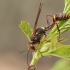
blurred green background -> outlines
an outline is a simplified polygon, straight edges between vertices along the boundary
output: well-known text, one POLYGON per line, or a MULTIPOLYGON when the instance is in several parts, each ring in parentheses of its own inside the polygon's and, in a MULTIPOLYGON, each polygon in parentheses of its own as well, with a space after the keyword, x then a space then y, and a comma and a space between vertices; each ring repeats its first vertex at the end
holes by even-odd
MULTIPOLYGON (((25 52, 22 54, 19 53, 19 50, 22 51, 26 49, 27 49, 27 45, 28 41, 26 37, 22 31, 19 27, 19 23, 20 24, 22 20, 24 20, 28 22, 29 22, 30 26, 33 28, 35 21, 39 6, 40 2, 43 3, 42 11, 39 19, 38 26, 45 26, 46 24, 46 14, 51 14, 53 15, 57 13, 63 12, 64 4, 64 0, 0 0, 0 70, 27 70, 27 66, 28 68, 26 61, 27 59, 26 58, 27 52, 25 52)), ((54 57, 50 58, 46 57, 44 57, 38 62, 37 66, 37 70, 50 70, 51 68, 54 64, 59 58, 54 57)), ((69 39, 70 39, 69 34, 69 32, 68 32, 64 34, 60 37, 65 37, 69 39)), ((32 56, 32 52, 30 52, 29 55, 29 63, 30 63, 32 56)), ((65 44, 69 44, 70 42, 68 41, 66 42, 65 43, 65 44)))

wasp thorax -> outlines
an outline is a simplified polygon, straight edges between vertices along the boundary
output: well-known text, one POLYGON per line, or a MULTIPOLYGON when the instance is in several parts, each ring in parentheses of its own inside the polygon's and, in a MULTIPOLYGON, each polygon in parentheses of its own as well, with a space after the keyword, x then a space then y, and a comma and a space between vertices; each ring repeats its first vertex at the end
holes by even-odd
POLYGON ((36 33, 35 39, 36 37, 38 41, 39 40, 43 37, 44 33, 45 35, 45 30, 44 29, 40 27, 41 28, 37 28, 36 33))
POLYGON ((41 28, 37 28, 36 30, 35 37, 32 33, 30 40, 31 38, 31 41, 35 41, 40 42, 40 41, 42 37, 45 33, 45 32, 44 28, 40 27, 41 28))

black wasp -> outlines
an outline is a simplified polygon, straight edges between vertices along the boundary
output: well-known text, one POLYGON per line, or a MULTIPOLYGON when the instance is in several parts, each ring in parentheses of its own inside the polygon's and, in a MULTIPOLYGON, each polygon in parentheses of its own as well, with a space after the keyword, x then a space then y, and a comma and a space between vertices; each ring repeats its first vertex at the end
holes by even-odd
MULTIPOLYGON (((50 25, 43 27, 39 27, 37 28, 38 21, 41 11, 43 3, 40 3, 37 16, 36 19, 34 26, 33 32, 30 38, 31 41, 28 43, 28 51, 29 53, 29 49, 30 50, 36 51, 37 50, 41 53, 38 48, 38 46, 40 43, 41 38, 42 38, 44 35, 46 40, 46 33, 49 29, 50 31, 51 26, 52 25, 50 25)), ((27 65, 28 63, 28 53, 27 54, 27 65)), ((23 50, 21 53, 24 52, 23 50)), ((29 65, 28 64, 28 66, 29 66, 29 65)))

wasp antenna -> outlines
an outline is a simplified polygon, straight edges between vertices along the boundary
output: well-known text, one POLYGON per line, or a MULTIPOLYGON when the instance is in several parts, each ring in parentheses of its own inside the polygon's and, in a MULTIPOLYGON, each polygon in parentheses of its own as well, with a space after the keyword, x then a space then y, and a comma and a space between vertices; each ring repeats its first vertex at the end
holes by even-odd
POLYGON ((40 3, 37 15, 35 22, 33 33, 34 37, 36 33, 36 29, 37 27, 38 21, 41 11, 43 3, 40 3))
POLYGON ((28 50, 23 50, 25 51, 19 51, 19 53, 22 53, 28 50))
POLYGON ((40 3, 40 7, 39 5, 40 10, 41 10, 43 3, 40 3))
POLYGON ((28 56, 29 50, 25 50, 23 51, 19 51, 19 53, 23 53, 23 52, 27 51, 27 64, 29 67, 28 60, 28 56))
POLYGON ((28 58, 28 54, 30 50, 28 50, 27 53, 27 64, 29 67, 28 58))
POLYGON ((40 3, 41 7, 43 4, 44 3, 40 3))

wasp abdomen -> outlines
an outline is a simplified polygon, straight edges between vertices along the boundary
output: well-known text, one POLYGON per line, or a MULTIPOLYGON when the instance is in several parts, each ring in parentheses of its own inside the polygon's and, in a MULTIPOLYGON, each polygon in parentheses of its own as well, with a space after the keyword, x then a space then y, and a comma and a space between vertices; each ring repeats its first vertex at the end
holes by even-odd
POLYGON ((57 13, 55 16, 55 19, 58 21, 65 20, 70 18, 70 15, 68 14, 61 13, 57 13))

